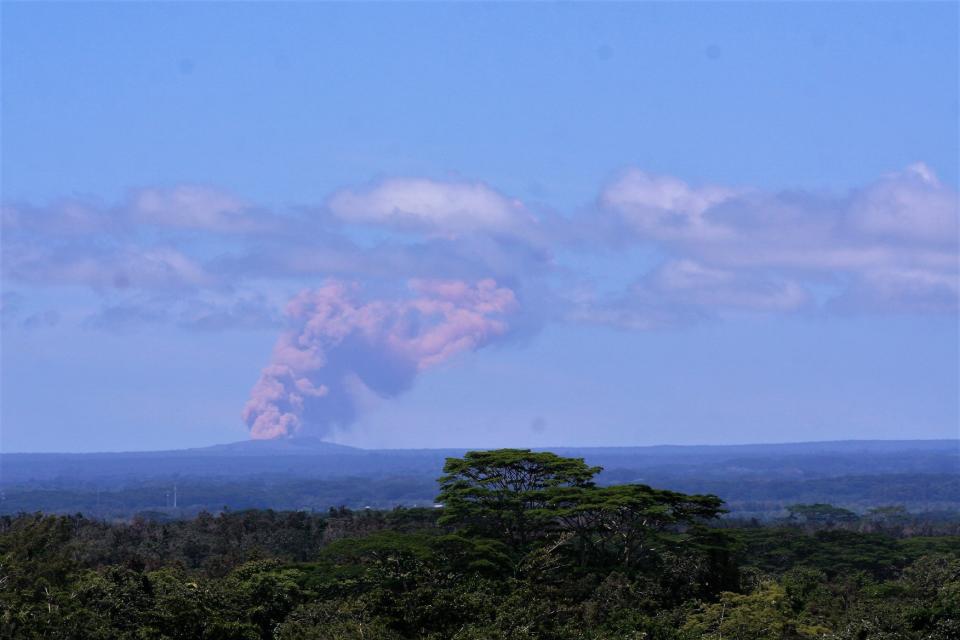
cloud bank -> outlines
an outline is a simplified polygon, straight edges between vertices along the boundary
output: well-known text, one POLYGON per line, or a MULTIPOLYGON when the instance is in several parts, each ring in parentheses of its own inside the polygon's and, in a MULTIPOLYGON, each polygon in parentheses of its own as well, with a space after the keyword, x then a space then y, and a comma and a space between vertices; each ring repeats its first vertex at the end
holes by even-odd
POLYGON ((599 209, 616 232, 616 243, 632 242, 656 247, 668 256, 660 266, 640 278, 618 301, 606 303, 606 313, 618 304, 625 317, 632 303, 643 314, 639 299, 659 301, 661 307, 695 306, 704 311, 743 310, 787 312, 802 309, 819 296, 825 308, 850 312, 915 312, 956 313, 960 291, 958 276, 958 193, 944 186, 927 166, 919 163, 847 194, 822 194, 799 191, 774 193, 712 186, 696 188, 674 178, 652 176, 632 169, 602 190, 599 209))
POLYGON ((749 314, 956 314, 960 297, 958 193, 920 162, 843 193, 804 189, 773 191, 738 185, 699 185, 629 166, 600 188, 594 202, 571 213, 553 211, 520 200, 479 181, 394 177, 334 192, 324 202, 275 211, 213 186, 190 185, 132 190, 117 203, 72 197, 45 204, 3 203, 2 265, 4 286, 17 288, 3 303, 5 325, 47 332, 72 321, 95 330, 128 331, 147 325, 170 324, 193 330, 282 330, 273 357, 256 384, 243 416, 255 438, 307 433, 322 435, 351 424, 366 396, 392 397, 411 386, 419 372, 517 332, 530 333, 549 321, 603 324, 629 330, 663 329, 749 314), (85 292, 81 307, 52 309, 31 299, 41 290, 85 292))

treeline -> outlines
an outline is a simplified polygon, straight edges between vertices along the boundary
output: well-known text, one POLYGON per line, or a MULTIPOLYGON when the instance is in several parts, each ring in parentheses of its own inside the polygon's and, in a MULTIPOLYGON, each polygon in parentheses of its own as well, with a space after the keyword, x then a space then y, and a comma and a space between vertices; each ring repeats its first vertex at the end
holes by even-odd
MULTIPOLYGON (((263 477, 229 480, 195 477, 177 477, 107 490, 91 482, 81 486, 78 482, 32 483, 5 486, 0 494, 0 514, 38 511, 67 514, 80 512, 101 519, 130 518, 141 512, 152 512, 152 517, 192 517, 203 511, 259 509, 325 511, 330 507, 390 509, 398 505, 431 506, 436 494, 435 476, 420 475, 377 477, 299 478, 271 474, 263 477), (178 491, 177 508, 173 508, 174 485, 178 491)), ((960 474, 881 475, 788 480, 741 477, 703 479, 688 475, 649 476, 636 470, 616 469, 599 475, 598 484, 630 484, 642 477, 644 483, 670 487, 689 493, 711 493, 723 496, 731 516, 772 520, 785 516, 785 508, 794 503, 832 502, 863 514, 876 505, 902 505, 917 519, 927 522, 960 521, 960 474)))
POLYGON ((102 490, 95 485, 80 487, 65 481, 59 486, 24 484, 5 488, 0 505, 0 513, 14 514, 25 511, 38 511, 69 514, 79 512, 102 518, 127 518, 144 511, 154 512, 154 518, 164 513, 170 516, 195 515, 202 511, 260 509, 325 511, 332 506, 388 508, 398 505, 424 505, 432 502, 436 491, 436 479, 430 476, 377 478, 350 477, 314 479, 269 476, 258 478, 228 481, 199 477, 172 477, 162 483, 154 482, 129 486, 120 489, 102 490), (178 508, 173 508, 174 486, 178 493, 178 508))
POLYGON ((598 469, 578 459, 520 450, 469 453, 447 462, 437 498, 443 507, 378 510, 331 509, 324 513, 261 511, 224 512, 169 522, 140 517, 120 524, 82 517, 27 514, 0 517, 0 638, 362 639, 550 639, 751 640, 800 638, 939 640, 960 638, 960 536, 912 536, 910 515, 891 507, 862 516, 828 504, 796 505, 780 525, 718 520, 724 506, 717 496, 679 493, 637 484, 597 486, 598 469))

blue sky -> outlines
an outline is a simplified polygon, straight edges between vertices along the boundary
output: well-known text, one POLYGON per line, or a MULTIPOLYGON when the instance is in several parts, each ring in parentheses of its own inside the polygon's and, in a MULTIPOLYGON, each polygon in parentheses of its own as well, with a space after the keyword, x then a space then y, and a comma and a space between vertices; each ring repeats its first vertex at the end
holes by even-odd
POLYGON ((364 4, 4 3, 2 31, 3 346, 1 447, 6 451, 177 448, 282 433, 310 434, 367 447, 770 442, 823 439, 956 437, 958 421, 957 323, 958 25, 957 4, 364 4))

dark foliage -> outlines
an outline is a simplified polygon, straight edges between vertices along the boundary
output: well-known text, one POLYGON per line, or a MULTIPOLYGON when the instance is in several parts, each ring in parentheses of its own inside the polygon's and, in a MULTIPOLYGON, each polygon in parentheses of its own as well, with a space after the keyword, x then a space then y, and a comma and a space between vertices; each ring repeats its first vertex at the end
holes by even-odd
POLYGON ((903 509, 882 506, 861 516, 823 503, 794 506, 792 517, 773 525, 719 519, 723 505, 716 496, 679 493, 639 484, 600 486, 593 482, 598 470, 579 459, 521 450, 473 453, 447 462, 438 500, 444 508, 377 510, 330 509, 319 513, 263 511, 203 513, 188 521, 146 517, 110 523, 85 517, 26 514, 0 517, 0 638, 127 639, 250 639, 397 640, 419 638, 468 640, 529 639, 551 640, 645 638, 651 640, 737 639, 942 640, 960 638, 960 537, 914 535, 923 528, 903 509))

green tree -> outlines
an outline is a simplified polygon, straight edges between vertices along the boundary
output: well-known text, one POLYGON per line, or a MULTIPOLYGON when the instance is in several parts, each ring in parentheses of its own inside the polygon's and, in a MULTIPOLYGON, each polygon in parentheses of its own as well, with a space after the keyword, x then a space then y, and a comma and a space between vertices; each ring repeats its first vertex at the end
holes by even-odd
POLYGON ((858 518, 854 512, 840 507, 824 503, 814 504, 797 504, 787 507, 789 515, 789 520, 820 526, 831 526, 842 523, 855 522, 858 518))
POLYGON ((715 518, 723 512, 721 499, 711 495, 689 495, 677 492, 655 489, 643 484, 626 484, 604 487, 575 487, 557 491, 550 503, 564 528, 576 534, 575 542, 585 558, 589 556, 623 566, 642 564, 669 546, 689 542, 697 524, 715 518))
POLYGON ((827 628, 813 624, 806 624, 799 620, 789 605, 789 600, 783 587, 774 582, 766 582, 751 594, 724 593, 718 602, 705 605, 699 611, 688 618, 684 631, 701 640, 797 640, 820 637, 829 632, 827 628))
POLYGON ((535 452, 525 449, 502 449, 490 451, 471 451, 462 458, 447 458, 443 475, 439 480, 441 490, 437 500, 443 504, 443 514, 439 520, 441 524, 451 525, 472 535, 502 540, 515 549, 525 549, 529 543, 543 534, 555 520, 557 513, 551 502, 564 489, 594 487, 593 478, 602 468, 589 466, 581 458, 564 458, 548 452, 535 452))
POLYGON ((390 630, 385 622, 371 613, 366 605, 359 601, 313 602, 295 609, 277 629, 275 636, 278 640, 401 640, 402 636, 390 630))

